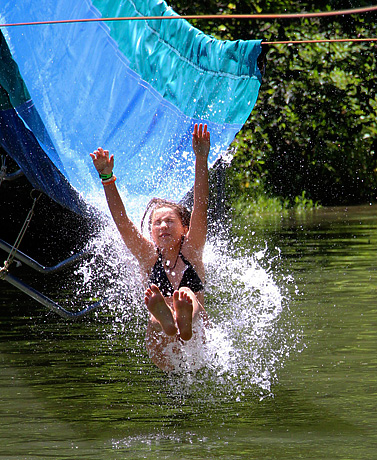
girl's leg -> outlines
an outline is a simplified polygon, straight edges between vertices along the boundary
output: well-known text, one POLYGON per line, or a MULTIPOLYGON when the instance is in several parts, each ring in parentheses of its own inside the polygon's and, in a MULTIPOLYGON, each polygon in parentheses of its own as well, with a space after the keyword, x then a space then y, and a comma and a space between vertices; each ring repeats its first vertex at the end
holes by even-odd
MULTIPOLYGON (((161 294, 157 286, 152 285, 145 293, 145 302, 151 314, 149 320, 146 333, 146 346, 151 360, 156 366, 165 371, 170 371, 177 370, 180 359, 182 340, 190 340, 193 334, 203 332, 201 324, 207 325, 208 319, 207 314, 193 292, 187 288, 182 288, 174 293, 173 298, 173 311, 166 302, 164 298, 161 294), (198 322, 200 317, 203 322, 198 322)), ((206 341, 203 334, 203 342, 206 341)))
POLYGON ((156 366, 165 371, 173 371, 175 367, 172 363, 171 354, 176 348, 176 343, 178 339, 177 334, 178 331, 176 326, 173 312, 167 303, 156 285, 153 285, 145 291, 145 303, 150 313, 146 334, 146 345, 149 356, 151 360, 156 366))
POLYGON ((146 333, 146 347, 150 358, 153 363, 162 370, 167 372, 176 370, 175 363, 179 360, 180 346, 177 335, 168 337, 161 329, 157 320, 150 315, 146 333), (174 363, 172 362, 174 357, 174 363))

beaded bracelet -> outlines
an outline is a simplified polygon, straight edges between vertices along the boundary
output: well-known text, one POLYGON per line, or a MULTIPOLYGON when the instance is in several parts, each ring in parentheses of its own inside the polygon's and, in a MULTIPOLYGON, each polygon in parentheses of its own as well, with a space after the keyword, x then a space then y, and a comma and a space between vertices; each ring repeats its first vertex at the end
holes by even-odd
POLYGON ((116 177, 117 176, 113 175, 108 179, 104 180, 103 178, 102 181, 103 186, 104 186, 114 183, 116 181, 116 177))

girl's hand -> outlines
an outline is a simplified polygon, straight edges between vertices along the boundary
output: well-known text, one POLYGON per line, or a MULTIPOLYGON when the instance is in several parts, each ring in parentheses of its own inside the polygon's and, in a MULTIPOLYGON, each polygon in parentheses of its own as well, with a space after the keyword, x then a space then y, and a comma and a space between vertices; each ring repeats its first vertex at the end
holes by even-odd
POLYGON ((90 153, 91 158, 93 159, 93 163, 96 169, 99 174, 111 174, 112 171, 114 166, 114 157, 112 154, 109 158, 109 151, 107 150, 103 150, 100 146, 97 150, 92 153, 90 153))
POLYGON ((207 159, 210 149, 210 134, 207 130, 207 126, 205 123, 204 128, 202 124, 195 124, 194 128, 192 146, 193 144, 193 149, 197 158, 199 156, 207 159))

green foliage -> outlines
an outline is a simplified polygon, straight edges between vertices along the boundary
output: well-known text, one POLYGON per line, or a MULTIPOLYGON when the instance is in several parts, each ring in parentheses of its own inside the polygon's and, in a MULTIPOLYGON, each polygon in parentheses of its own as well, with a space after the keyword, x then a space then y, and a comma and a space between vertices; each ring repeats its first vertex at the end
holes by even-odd
POLYGON ((317 201, 315 204, 312 199, 307 199, 306 197, 306 193, 307 192, 303 191, 300 196, 296 196, 294 205, 296 212, 300 213, 309 210, 317 209, 321 207, 320 206, 317 201))
MULTIPOLYGON (((280 198, 280 202, 303 207, 319 202, 325 205, 367 202, 377 200, 377 133, 376 118, 377 102, 376 89, 377 83, 376 44, 365 42, 353 43, 352 42, 282 45, 272 45, 268 53, 267 68, 257 104, 248 121, 233 143, 236 151, 228 176, 231 199, 235 202, 257 201, 261 194, 280 198)), ((315 19, 260 21, 232 20, 196 21, 194 25, 209 34, 222 39, 250 39, 261 38, 265 41, 375 37, 377 14, 365 14, 315 19)), ((169 2, 179 14, 266 13, 308 12, 355 8, 368 5, 365 1, 354 2, 326 1, 305 2, 278 0, 243 0, 236 2, 210 0, 206 2, 193 1, 189 3, 177 1, 169 2)))
POLYGON ((318 203, 319 202, 314 203, 313 200, 307 198, 305 190, 298 196, 296 196, 292 204, 288 199, 283 199, 279 197, 270 197, 263 193, 257 194, 254 198, 242 196, 233 199, 232 206, 232 215, 237 218, 252 219, 258 218, 264 220, 278 217, 287 216, 290 211, 291 211, 297 214, 305 213, 322 208, 318 203))
POLYGON ((234 216, 248 218, 252 217, 263 218, 267 216, 269 217, 276 215, 280 216, 288 214, 289 203, 278 198, 274 197, 268 197, 264 194, 260 194, 253 199, 248 199, 244 197, 233 201, 232 211, 234 216))
POLYGON ((303 190, 307 191, 309 196, 326 204, 334 204, 367 201, 376 196, 376 158, 375 113, 373 109, 376 99, 372 96, 375 83, 376 61, 369 44, 338 44, 300 45, 291 51, 292 55, 285 62, 285 80, 271 81, 267 92, 261 92, 260 109, 267 122, 263 126, 268 142, 266 146, 261 143, 255 147, 265 153, 266 183, 267 189, 274 194, 281 195, 292 199, 303 190))

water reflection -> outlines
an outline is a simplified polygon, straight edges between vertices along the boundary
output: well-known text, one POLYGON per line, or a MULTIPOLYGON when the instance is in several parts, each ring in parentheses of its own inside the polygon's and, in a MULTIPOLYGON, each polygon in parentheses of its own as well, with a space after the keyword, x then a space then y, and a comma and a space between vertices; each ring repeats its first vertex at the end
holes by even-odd
MULTIPOLYGON (((217 248, 210 248, 207 258, 210 269, 208 299, 213 317, 223 335, 221 351, 226 358, 232 352, 237 364, 226 369, 218 364, 200 373, 171 376, 163 374, 150 363, 144 348, 145 312, 135 304, 129 309, 120 308, 118 283, 111 289, 118 303, 77 323, 66 322, 47 312, 8 285, 1 284, 0 381, 1 444, 3 458, 47 458, 53 455, 59 458, 262 458, 373 458, 377 424, 375 396, 376 388, 376 284, 377 217, 372 206, 347 210, 326 210, 262 225, 246 222, 246 230, 239 234, 240 248, 231 257, 217 248), (218 305, 210 298, 221 292, 225 301, 218 305), (236 279, 229 282, 230 273, 239 270, 236 279), (275 375, 260 379, 266 369, 275 375), (222 279, 220 290, 214 281, 222 279), (246 309, 248 300, 253 308, 246 309)), ((76 288, 75 277, 85 276, 88 291, 96 286, 96 270, 103 270, 99 263, 96 267, 82 266, 66 289, 76 288)), ((55 280, 42 288, 58 296, 60 289, 55 280)), ((127 268, 114 264, 114 270, 123 273, 127 268)), ((121 294, 127 304, 129 292, 121 294)), ((98 293, 105 287, 100 283, 98 293)))

